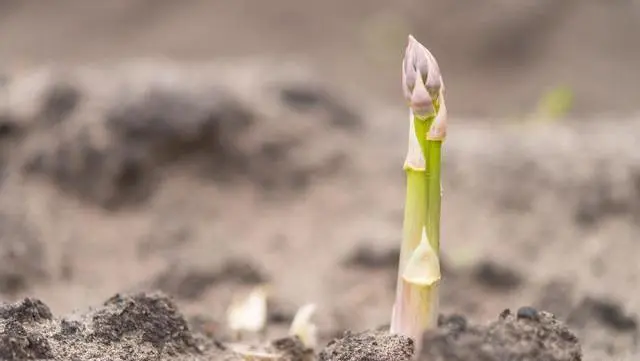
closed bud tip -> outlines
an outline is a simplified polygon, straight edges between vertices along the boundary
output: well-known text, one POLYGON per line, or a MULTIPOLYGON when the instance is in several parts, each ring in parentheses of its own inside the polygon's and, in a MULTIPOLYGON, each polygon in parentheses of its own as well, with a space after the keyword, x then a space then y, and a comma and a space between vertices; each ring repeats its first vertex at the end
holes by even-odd
POLYGON ((415 115, 423 117, 434 115, 437 111, 437 106, 443 86, 442 78, 438 64, 435 58, 427 48, 419 42, 411 35, 409 35, 402 68, 402 83, 404 95, 415 115))

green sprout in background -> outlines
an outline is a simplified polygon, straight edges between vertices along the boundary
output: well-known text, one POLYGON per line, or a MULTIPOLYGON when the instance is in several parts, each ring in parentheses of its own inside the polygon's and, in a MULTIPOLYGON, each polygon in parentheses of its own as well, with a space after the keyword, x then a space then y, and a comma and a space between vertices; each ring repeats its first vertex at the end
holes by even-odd
POLYGON ((402 68, 402 82, 404 95, 409 104, 409 132, 408 149, 404 167, 406 174, 406 194, 402 241, 397 283, 396 297, 392 313, 391 332, 408 336, 414 340, 417 355, 420 351, 423 332, 437 323, 439 294, 438 290, 441 277, 439 260, 441 193, 441 148, 446 135, 447 113, 444 97, 444 85, 438 64, 434 56, 412 36, 409 37, 402 68))
POLYGON ((558 86, 543 94, 537 106, 536 118, 539 119, 553 121, 566 117, 573 107, 574 99, 574 93, 572 89, 566 86, 558 86))

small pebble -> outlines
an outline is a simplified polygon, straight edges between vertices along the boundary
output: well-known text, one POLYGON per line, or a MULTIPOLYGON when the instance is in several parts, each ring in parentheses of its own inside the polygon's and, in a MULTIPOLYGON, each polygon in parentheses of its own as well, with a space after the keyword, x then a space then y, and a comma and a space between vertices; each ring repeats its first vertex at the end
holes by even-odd
POLYGON ((517 318, 520 319, 526 319, 531 320, 538 321, 539 319, 538 311, 534 308, 530 307, 522 307, 518 309, 517 314, 517 318))

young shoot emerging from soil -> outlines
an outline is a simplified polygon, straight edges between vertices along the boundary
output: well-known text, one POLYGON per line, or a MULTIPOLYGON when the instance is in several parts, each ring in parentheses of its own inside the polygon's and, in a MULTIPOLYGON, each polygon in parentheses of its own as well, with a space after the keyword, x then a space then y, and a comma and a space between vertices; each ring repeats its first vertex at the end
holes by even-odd
POLYGON ((406 174, 406 194, 402 241, 398 273, 396 297, 392 313, 391 332, 408 336, 414 340, 417 355, 421 347, 422 334, 427 329, 436 325, 438 312, 438 288, 441 277, 439 259, 440 214, 441 202, 441 147, 446 135, 447 115, 444 97, 444 85, 438 64, 434 56, 412 36, 409 37, 402 66, 402 81, 403 91, 409 106, 409 132, 408 149, 404 167, 406 174))

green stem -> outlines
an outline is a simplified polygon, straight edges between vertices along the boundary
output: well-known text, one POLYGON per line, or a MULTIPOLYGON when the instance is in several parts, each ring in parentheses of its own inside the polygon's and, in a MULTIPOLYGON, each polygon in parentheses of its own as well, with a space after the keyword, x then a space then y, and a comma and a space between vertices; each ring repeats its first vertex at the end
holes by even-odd
POLYGON ((398 281, 400 284, 401 276, 411 255, 420 242, 424 226, 424 221, 427 217, 427 209, 424 200, 427 193, 427 184, 425 181, 425 170, 406 169, 406 201, 404 213, 403 236, 403 243, 401 247, 398 281))
MULTIPOLYGON (((408 162, 405 166, 407 188, 403 229, 403 233, 396 295, 391 326, 391 332, 404 334, 414 339, 418 348, 423 330, 436 324, 438 304, 438 284, 440 277, 440 267, 436 249, 431 241, 427 244, 428 233, 432 234, 439 229, 439 212, 440 194, 432 195, 433 181, 439 188, 439 162, 429 161, 433 156, 439 160, 440 148, 427 141, 427 133, 435 117, 423 118, 413 117, 413 128, 421 150, 410 148, 410 152, 420 151, 425 161, 422 167, 419 162, 408 162), (436 218, 429 207, 436 211, 436 218), (436 164, 435 170, 430 164, 436 164)), ((412 159, 408 154, 408 159, 412 159)))
MULTIPOLYGON (((427 204, 428 183, 426 181, 426 177, 427 169, 421 169, 405 167, 406 179, 406 193, 404 213, 403 233, 398 278, 399 286, 401 282, 401 276, 404 271, 408 260, 420 242, 425 223, 428 217, 427 204)), ((423 156, 426 150, 426 136, 428 129, 427 122, 414 117, 415 136, 418 140, 423 156)))
POLYGON ((433 116, 426 118, 422 118, 414 117, 414 122, 415 130, 425 161, 424 182, 426 186, 426 192, 422 198, 427 210, 424 215, 424 225, 427 231, 427 236, 434 250, 438 251, 439 247, 440 198, 440 146, 441 142, 426 140, 427 133, 434 120, 433 116), (436 186, 438 191, 434 192, 436 186))
POLYGON ((441 201, 441 155, 442 141, 438 140, 427 140, 427 165, 428 182, 427 189, 427 236, 434 250, 439 253, 440 233, 441 201))

